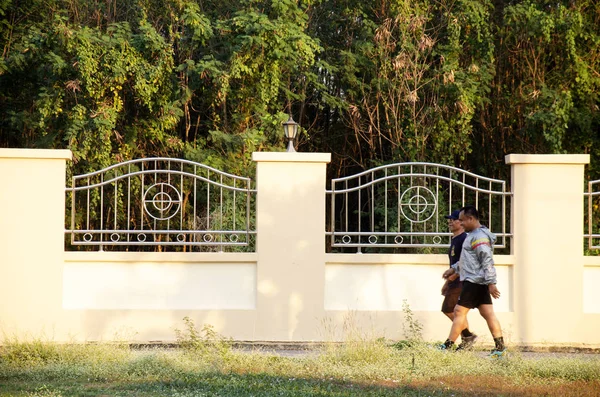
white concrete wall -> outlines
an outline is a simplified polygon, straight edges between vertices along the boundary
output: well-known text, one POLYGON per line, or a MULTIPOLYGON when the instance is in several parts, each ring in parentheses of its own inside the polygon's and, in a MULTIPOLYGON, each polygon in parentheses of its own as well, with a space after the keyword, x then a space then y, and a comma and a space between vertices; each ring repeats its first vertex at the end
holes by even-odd
POLYGON ((592 273, 585 272, 582 239, 584 227, 583 207, 584 169, 589 162, 589 155, 537 155, 513 154, 506 156, 506 162, 511 165, 512 206, 511 227, 513 234, 511 249, 515 258, 514 295, 518 342, 529 343, 573 343, 600 344, 600 316, 584 314, 585 279, 592 273))
POLYGON ((63 261, 65 213, 65 181, 66 161, 71 159, 71 152, 66 150, 46 150, 0 149, 0 208, 2 212, 0 219, 0 283, 0 330, 6 333, 31 334, 43 332, 51 333, 61 312, 62 271, 63 261))
MULTIPOLYGON (((324 338, 332 340, 343 340, 349 329, 364 335, 383 336, 394 340, 406 338, 408 327, 404 305, 405 301, 415 320, 419 321, 423 327, 422 334, 425 340, 444 340, 449 333, 451 322, 441 312, 443 297, 440 292, 443 282, 441 275, 448 267, 448 256, 443 254, 429 255, 328 254, 325 273, 325 320, 321 323, 326 324, 324 338)), ((502 297, 493 303, 509 341, 514 337, 513 286, 513 278, 514 258, 509 255, 499 255, 495 257, 498 275, 498 287, 502 293, 502 297)), ((469 316, 470 328, 481 336, 481 341, 492 343, 486 324, 475 309, 469 316)))
MULTIPOLYGON (((448 259, 446 255, 422 255, 332 254, 327 257, 325 276, 325 310, 393 311, 402 311, 405 299, 413 311, 425 311, 439 312, 443 298, 439 293, 443 282, 441 275, 448 267, 448 259)), ((510 312, 512 291, 512 265, 510 256, 496 256, 498 284, 503 293, 500 299, 494 302, 495 310, 499 312, 510 312)))
POLYGON ((583 284, 583 314, 600 314, 600 257, 584 257, 583 284))
POLYGON ((263 340, 317 340, 319 336, 315 324, 323 315, 325 236, 325 182, 326 166, 332 155, 321 153, 253 153, 253 160, 257 162, 257 249, 259 260, 257 271, 257 311, 256 338, 263 340))
MULTIPOLYGON (((238 340, 299 341, 341 340, 350 334, 397 339, 405 337, 406 321, 403 304, 406 300, 416 320, 422 324, 425 340, 444 340, 451 324, 441 312, 441 274, 447 267, 447 255, 325 254, 325 176, 330 154, 284 153, 257 153, 257 253, 204 253, 64 252, 65 163, 71 158, 68 151, 0 149, 0 208, 5 209, 0 220, 0 300, 0 332, 25 338, 40 337, 58 341, 120 340, 172 342, 184 316, 192 318, 198 327, 208 323, 225 336, 238 340)), ((512 254, 495 256, 502 298, 494 303, 508 343, 600 346, 600 259, 583 255, 583 194, 583 169, 588 156, 542 156, 514 155, 506 158, 513 171, 512 181, 512 254)), ((469 317, 472 330, 491 342, 484 320, 474 310, 469 317)))
POLYGON ((239 340, 255 340, 256 310, 256 276, 257 254, 251 253, 86 252, 65 252, 64 257, 61 323, 69 325, 62 335, 54 334, 57 339, 97 340, 128 339, 142 342, 151 341, 172 342, 175 338, 175 329, 183 329, 183 316, 192 318, 199 329, 204 324, 212 325, 221 333, 239 340))
MULTIPOLYGON (((256 261, 240 262, 244 255, 236 255, 227 260, 227 255, 220 255, 211 262, 206 262, 208 258, 205 254, 194 254, 141 255, 133 253, 74 252, 66 254, 66 262, 63 271, 63 309, 70 310, 254 310, 256 306, 256 261)), ((251 257, 256 255, 245 255, 251 257)))

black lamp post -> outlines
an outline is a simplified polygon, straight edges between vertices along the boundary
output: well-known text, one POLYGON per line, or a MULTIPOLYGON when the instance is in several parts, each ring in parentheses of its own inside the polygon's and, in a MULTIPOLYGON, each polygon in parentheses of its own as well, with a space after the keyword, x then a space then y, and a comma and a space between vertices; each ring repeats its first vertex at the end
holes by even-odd
POLYGON ((289 118, 283 125, 285 137, 288 139, 287 152, 296 152, 294 145, 294 140, 296 137, 298 129, 298 125, 293 119, 290 114, 289 118))

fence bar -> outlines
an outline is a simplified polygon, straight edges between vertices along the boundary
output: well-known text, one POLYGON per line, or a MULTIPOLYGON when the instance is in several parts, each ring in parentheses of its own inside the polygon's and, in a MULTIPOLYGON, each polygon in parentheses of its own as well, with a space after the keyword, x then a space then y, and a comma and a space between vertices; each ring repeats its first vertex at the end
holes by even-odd
MULTIPOLYGON (((128 184, 127 205, 127 229, 128 231, 131 227, 131 177, 127 177, 128 184)), ((128 174, 131 174, 131 166, 129 163, 128 168, 128 174)), ((129 241, 129 234, 127 234, 127 241, 129 241)))

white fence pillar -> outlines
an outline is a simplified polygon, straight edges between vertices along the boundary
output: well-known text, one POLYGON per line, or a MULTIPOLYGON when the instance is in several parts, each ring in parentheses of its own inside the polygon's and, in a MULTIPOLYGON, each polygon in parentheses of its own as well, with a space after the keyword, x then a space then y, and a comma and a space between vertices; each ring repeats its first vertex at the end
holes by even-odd
POLYGON ((64 150, 0 149, 0 207, 2 211, 0 218, 0 279, 2 283, 0 290, 0 330, 9 336, 16 335, 20 337, 46 337, 51 340, 62 326, 60 319, 62 308, 62 275, 64 248, 65 202, 65 176, 66 160, 71 159, 71 151, 64 150))
POLYGON ((253 153, 253 160, 257 162, 257 250, 258 254, 257 277, 257 317, 255 335, 255 340, 319 340, 319 326, 324 314, 325 244, 325 184, 326 166, 332 155, 323 153, 265 153, 253 153))
POLYGON ((512 249, 515 258, 514 273, 514 304, 516 326, 519 340, 513 341, 527 344, 548 343, 566 343, 580 340, 581 333, 585 327, 583 323, 583 210, 584 168, 589 162, 589 155, 537 155, 511 154, 506 157, 506 163, 511 165, 513 198, 511 219, 513 236, 512 249))

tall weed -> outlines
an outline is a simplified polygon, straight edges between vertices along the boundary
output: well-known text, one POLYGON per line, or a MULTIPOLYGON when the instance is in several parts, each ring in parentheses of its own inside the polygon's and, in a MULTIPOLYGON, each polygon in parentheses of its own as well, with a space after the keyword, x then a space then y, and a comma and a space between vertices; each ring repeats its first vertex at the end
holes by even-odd
POLYGON ((214 330, 213 326, 206 324, 198 331, 193 320, 187 316, 183 318, 185 326, 183 330, 175 329, 176 338, 178 345, 186 354, 201 358, 210 363, 217 369, 226 366, 226 360, 231 354, 233 341, 229 338, 224 337, 214 330))

